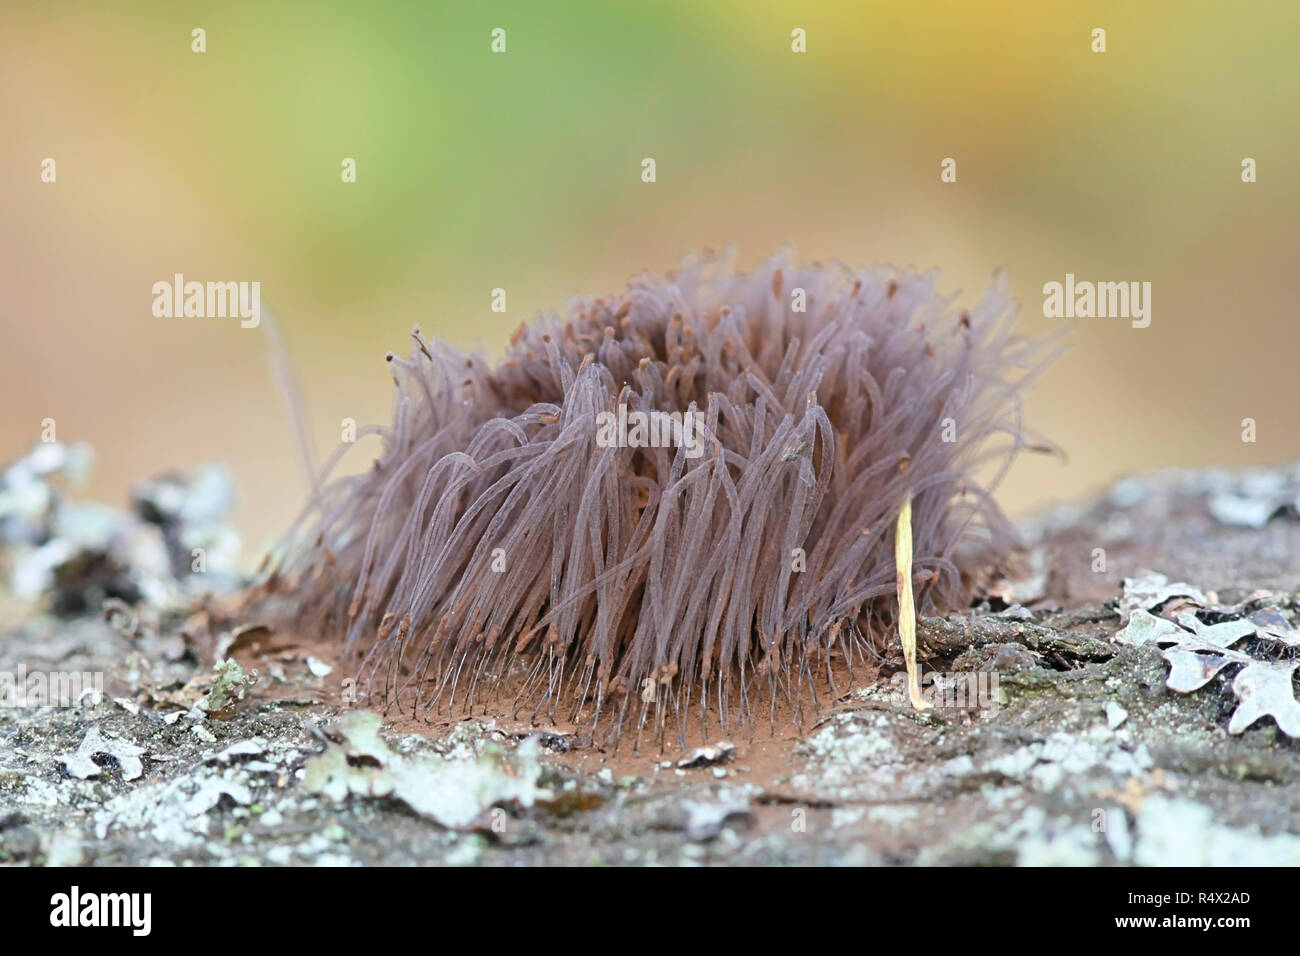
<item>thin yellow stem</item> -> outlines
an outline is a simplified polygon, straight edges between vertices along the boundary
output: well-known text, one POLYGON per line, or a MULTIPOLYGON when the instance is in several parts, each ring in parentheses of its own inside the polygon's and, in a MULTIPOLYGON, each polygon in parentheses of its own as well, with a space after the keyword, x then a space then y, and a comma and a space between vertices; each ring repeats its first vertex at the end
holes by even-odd
POLYGON ((912 586, 912 541, 911 500, 910 495, 905 501, 899 515, 896 531, 896 551, 897 591, 899 599, 899 631, 908 677, 908 689, 911 702, 916 711, 930 709, 930 704, 922 698, 916 661, 916 627, 915 610, 912 586))

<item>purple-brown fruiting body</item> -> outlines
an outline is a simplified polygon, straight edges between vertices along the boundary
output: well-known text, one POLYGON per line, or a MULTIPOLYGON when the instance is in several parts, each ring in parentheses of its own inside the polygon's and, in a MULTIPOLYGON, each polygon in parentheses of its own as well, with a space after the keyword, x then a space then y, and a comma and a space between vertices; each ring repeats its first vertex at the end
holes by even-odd
POLYGON ((689 261, 669 279, 639 276, 621 297, 574 299, 566 317, 542 316, 520 327, 497 366, 415 333, 412 355, 388 360, 396 385, 395 417, 374 470, 324 483, 291 535, 277 572, 293 584, 291 618, 345 634, 348 648, 366 651, 362 677, 383 672, 387 694, 424 705, 468 706, 513 673, 518 702, 551 712, 564 700, 594 726, 608 713, 615 733, 630 719, 662 721, 692 706, 726 724, 750 720, 759 694, 799 699, 833 649, 849 660, 893 621, 895 519, 911 496, 914 564, 922 611, 957 610, 969 600, 972 575, 1004 556, 1016 535, 990 494, 1026 441, 1020 420, 1020 389, 1043 362, 1041 346, 1011 333, 1014 311, 999 278, 976 307, 953 315, 934 289, 934 276, 832 265, 799 267, 780 254, 746 275, 733 272, 725 256, 689 261), (702 413, 704 454, 691 459, 683 447, 606 447, 597 442, 597 416, 624 403, 630 410, 702 413), (997 467, 989 488, 975 482, 990 461, 997 467))

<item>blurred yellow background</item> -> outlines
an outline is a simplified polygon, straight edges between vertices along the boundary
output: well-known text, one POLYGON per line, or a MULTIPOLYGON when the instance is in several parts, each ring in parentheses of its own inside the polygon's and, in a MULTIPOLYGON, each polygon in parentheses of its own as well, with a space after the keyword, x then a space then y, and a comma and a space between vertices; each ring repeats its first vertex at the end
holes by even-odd
POLYGON ((155 319, 151 285, 180 271, 193 280, 257 280, 298 367, 320 451, 337 446, 340 419, 388 422, 391 396, 384 351, 408 351, 410 326, 497 355, 518 322, 576 292, 617 292, 634 272, 672 268, 684 251, 736 242, 745 267, 790 242, 802 258, 942 269, 941 288, 973 302, 996 267, 1007 266, 1026 332, 1045 332, 1042 286, 1071 272, 1081 279, 1152 282, 1152 326, 1136 331, 1123 319, 1078 319, 1069 351, 1027 396, 1028 422, 1065 448, 1069 460, 1023 459, 999 496, 1012 514, 1085 491, 1118 474, 1156 466, 1269 462, 1300 454, 1295 386, 1300 129, 1300 7, 1293 2, 907 3, 648 2, 392 3, 6 3, 0 15, 0 315, 1 460, 14 458, 38 440, 42 418, 55 417, 60 439, 92 441, 99 457, 90 494, 118 504, 135 477, 221 458, 234 468, 250 555, 286 527, 304 497, 291 430, 269 368, 266 335, 227 319, 155 319), (508 313, 489 311, 492 288, 508 290, 508 313), (957 159, 958 182, 940 183, 942 158, 957 159), (507 53, 489 52, 492 28, 507 30, 507 53), (1242 158, 1258 160, 1258 183, 1241 182, 1242 158), (1258 443, 1242 444, 1242 418, 1257 419, 1258 443), (341 183, 342 158, 357 159, 357 183, 341 183), (656 159, 657 183, 641 182, 641 158, 656 159), (43 158, 57 160, 57 183, 41 183, 43 158), (1107 53, 1091 52, 1093 28, 1107 30, 1107 53), (791 52, 792 29, 807 31, 807 53, 791 52), (191 52, 193 28, 206 30, 206 53, 191 52))

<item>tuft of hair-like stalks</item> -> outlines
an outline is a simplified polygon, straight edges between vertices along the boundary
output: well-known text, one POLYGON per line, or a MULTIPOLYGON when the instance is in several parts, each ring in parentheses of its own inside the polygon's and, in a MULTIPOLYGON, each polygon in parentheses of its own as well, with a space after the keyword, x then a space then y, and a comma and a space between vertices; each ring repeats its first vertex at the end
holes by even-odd
POLYGON ((636 277, 621 296, 571 299, 565 315, 540 316, 521 327, 496 365, 414 331, 410 357, 388 356, 396 387, 393 425, 362 430, 382 438, 382 453, 370 471, 321 484, 289 538, 266 589, 292 598, 287 614, 296 627, 321 627, 363 654, 360 675, 401 707, 471 709, 506 687, 518 713, 564 715, 616 736, 631 724, 682 728, 688 711, 725 729, 774 711, 779 697, 798 707, 825 676, 884 645, 895 617, 894 524, 906 499, 912 498, 915 578, 921 611, 944 612, 968 605, 975 576, 1005 557, 1016 535, 991 492, 1028 440, 1022 427, 1020 390, 1045 362, 1043 346, 1013 333, 1014 310, 999 276, 976 307, 957 312, 935 292, 935 276, 833 263, 795 266, 781 253, 747 274, 733 271, 728 255, 686 260, 675 274, 636 277), (699 413, 698 446, 638 447, 598 440, 600 416, 622 406, 630 412, 699 413))

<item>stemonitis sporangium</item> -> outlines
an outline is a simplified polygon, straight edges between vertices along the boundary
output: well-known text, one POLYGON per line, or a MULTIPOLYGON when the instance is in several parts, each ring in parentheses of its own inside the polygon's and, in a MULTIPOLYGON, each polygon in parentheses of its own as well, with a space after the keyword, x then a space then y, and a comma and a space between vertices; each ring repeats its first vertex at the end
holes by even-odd
POLYGON ((263 592, 277 595, 294 627, 321 627, 361 655, 359 676, 397 706, 470 710, 506 687, 517 711, 556 713, 616 737, 629 723, 683 726, 688 711, 727 729, 782 701, 795 705, 837 669, 901 636, 914 706, 925 706, 917 692, 913 595, 925 613, 966 607, 976 575, 1005 557, 1016 536, 991 491, 1028 441, 1021 423, 1020 390, 1047 360, 1042 345, 1013 333, 1014 310, 999 276, 975 307, 957 312, 935 292, 935 276, 830 263, 796 267, 782 253, 747 274, 734 272, 725 256, 688 260, 674 274, 636 277, 621 296, 573 299, 565 315, 540 316, 518 328, 503 359, 494 364, 414 331, 410 357, 388 357, 396 387, 394 424, 365 431, 382 437, 382 453, 368 472, 322 483, 290 535, 263 592))

